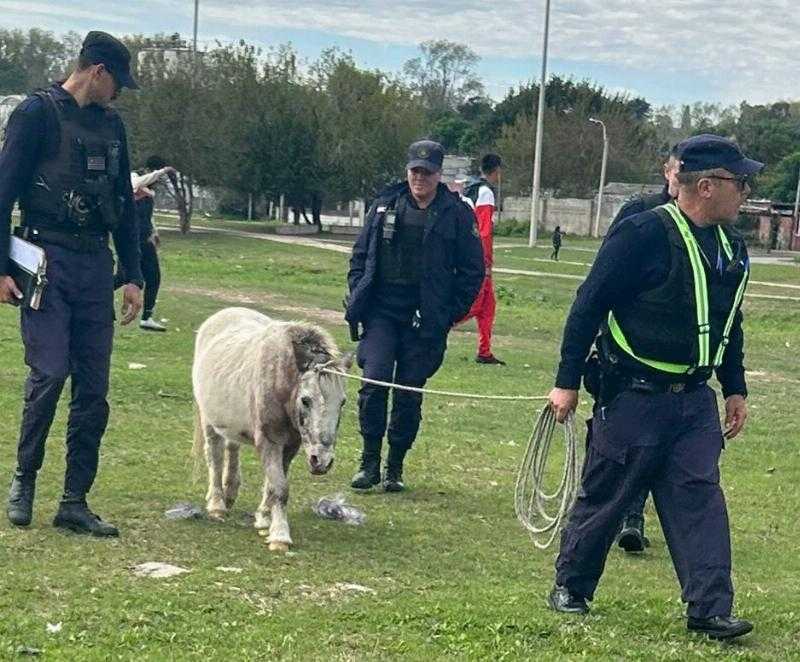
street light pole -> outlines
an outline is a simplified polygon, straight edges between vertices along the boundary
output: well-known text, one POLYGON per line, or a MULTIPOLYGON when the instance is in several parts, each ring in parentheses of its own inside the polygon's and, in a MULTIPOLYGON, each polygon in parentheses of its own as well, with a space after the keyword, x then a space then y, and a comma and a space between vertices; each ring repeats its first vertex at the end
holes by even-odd
POLYGON ((796 192, 795 202, 794 207, 793 216, 795 228, 795 236, 800 236, 800 218, 799 214, 800 210, 800 171, 798 177, 798 182, 796 192))
POLYGON ((606 127, 602 120, 594 118, 589 118, 590 122, 598 124, 602 127, 603 135, 603 149, 601 169, 597 200, 597 205, 592 235, 594 237, 598 237, 603 195, 606 173, 609 142, 606 127))
POLYGON ((529 247, 536 246, 539 217, 540 180, 541 176, 541 159, 543 135, 543 126, 547 69, 548 42, 549 34, 550 0, 546 0, 542 56, 542 64, 538 105, 534 157, 530 221, 529 247))
POLYGON ((193 59, 196 60, 197 56, 197 45, 198 29, 199 7, 199 0, 195 0, 194 5, 194 11, 193 34, 193 59))

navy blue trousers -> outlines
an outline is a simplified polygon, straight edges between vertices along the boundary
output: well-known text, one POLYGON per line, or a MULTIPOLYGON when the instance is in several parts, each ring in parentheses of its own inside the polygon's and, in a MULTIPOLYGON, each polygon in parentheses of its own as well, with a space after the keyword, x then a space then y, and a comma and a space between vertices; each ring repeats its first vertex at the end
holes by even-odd
POLYGON ((556 581, 575 594, 591 600, 603 571, 608 552, 617 534, 619 523, 633 501, 646 489, 651 491, 689 615, 698 618, 730 615, 733 597, 729 524, 725 500, 719 481, 718 460, 724 445, 714 390, 705 386, 689 392, 645 394, 629 391, 622 392, 607 406, 596 410, 592 424, 592 435, 583 469, 581 488, 562 535, 560 552, 556 562, 556 581))
MULTIPOLYGON (((420 337, 418 329, 413 328, 410 322, 404 323, 381 316, 376 316, 364 323, 364 332, 357 349, 357 360, 365 378, 422 388, 426 382, 439 368, 443 360, 446 347, 446 338, 432 339, 420 337)), ((393 391, 391 412, 387 428, 388 388, 364 383, 359 391, 359 418, 361 433, 364 439, 379 440, 386 434, 390 445, 401 450, 410 448, 415 440, 421 420, 422 394, 397 390, 393 391)))
MULTIPOLYGON (((141 258, 140 265, 144 281, 143 304, 141 319, 146 320, 152 316, 156 304, 161 282, 160 265, 157 248, 149 241, 142 241, 140 245, 141 258)), ((121 287, 126 281, 125 271, 119 265, 114 278, 114 289, 121 287)))
POLYGON ((100 442, 107 426, 109 407, 106 399, 114 328, 113 293, 113 258, 108 247, 93 253, 80 253, 53 244, 41 242, 46 251, 48 284, 39 310, 21 309, 21 330, 25 351, 25 361, 30 370, 25 386, 23 411, 17 458, 18 469, 25 472, 37 472, 43 464, 45 444, 66 379, 71 379, 71 394, 66 439, 66 470, 64 488, 65 495, 80 498, 88 494, 97 473, 100 442))

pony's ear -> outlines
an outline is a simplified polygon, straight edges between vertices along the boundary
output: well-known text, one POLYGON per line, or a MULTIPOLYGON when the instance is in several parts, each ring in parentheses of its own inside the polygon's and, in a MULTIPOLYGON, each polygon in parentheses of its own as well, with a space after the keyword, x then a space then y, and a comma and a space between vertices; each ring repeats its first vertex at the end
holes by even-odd
POLYGON ((352 366, 354 361, 354 353, 351 351, 344 353, 339 361, 339 365, 342 372, 348 372, 352 366))

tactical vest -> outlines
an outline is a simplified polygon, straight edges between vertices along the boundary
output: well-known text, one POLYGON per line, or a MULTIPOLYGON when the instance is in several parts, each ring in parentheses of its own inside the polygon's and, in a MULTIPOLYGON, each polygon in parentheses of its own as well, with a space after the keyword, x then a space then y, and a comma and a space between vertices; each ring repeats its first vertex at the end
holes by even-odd
POLYGON ((28 188, 21 197, 22 224, 73 233, 88 232, 102 232, 114 229, 118 223, 124 201, 119 183, 121 152, 122 147, 113 122, 107 121, 108 114, 99 122, 97 114, 77 107, 56 102, 48 91, 36 93, 44 103, 48 113, 55 113, 57 134, 45 136, 43 155, 36 166, 28 188))
POLYGON ((712 265, 705 266, 705 257, 683 214, 673 202, 655 209, 667 232, 670 249, 670 269, 666 280, 662 285, 640 294, 628 304, 616 307, 610 314, 602 329, 604 337, 620 350, 622 364, 642 365, 665 375, 698 375, 702 378, 710 377, 711 370, 722 363, 735 315, 740 306, 749 275, 749 266, 744 258, 744 246, 741 239, 735 239, 735 251, 725 230, 716 225, 718 245, 728 258, 728 266, 722 274, 714 274, 712 265))
POLYGON ((405 197, 398 199, 397 209, 386 210, 383 221, 378 270, 380 282, 391 285, 411 286, 420 284, 423 271, 423 238, 429 210, 420 210, 413 207, 408 203, 405 197))

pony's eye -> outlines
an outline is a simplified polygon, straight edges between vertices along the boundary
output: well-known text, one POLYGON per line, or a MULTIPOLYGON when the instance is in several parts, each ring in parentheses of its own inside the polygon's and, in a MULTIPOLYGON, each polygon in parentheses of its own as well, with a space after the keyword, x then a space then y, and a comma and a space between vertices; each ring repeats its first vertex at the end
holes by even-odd
POLYGON ((301 400, 302 405, 307 408, 311 407, 312 402, 311 398, 307 396, 303 396, 301 400))

